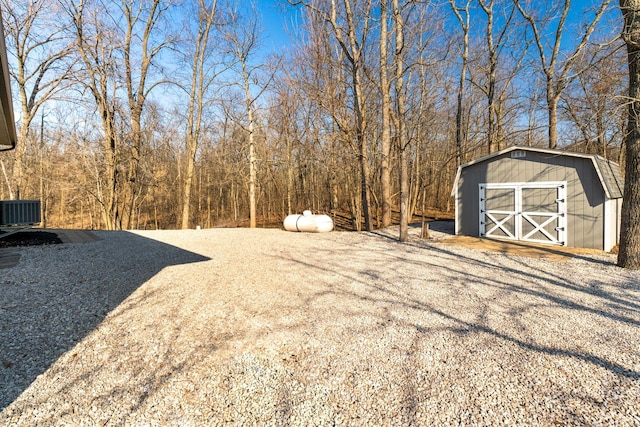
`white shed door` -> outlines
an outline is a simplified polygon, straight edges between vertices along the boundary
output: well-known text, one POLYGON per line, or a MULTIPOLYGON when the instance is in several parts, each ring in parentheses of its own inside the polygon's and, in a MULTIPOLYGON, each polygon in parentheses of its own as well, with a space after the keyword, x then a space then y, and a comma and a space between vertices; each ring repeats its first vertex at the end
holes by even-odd
POLYGON ((480 236, 484 237, 566 245, 567 226, 566 219, 566 182, 542 182, 538 183, 479 184, 479 202, 480 236))

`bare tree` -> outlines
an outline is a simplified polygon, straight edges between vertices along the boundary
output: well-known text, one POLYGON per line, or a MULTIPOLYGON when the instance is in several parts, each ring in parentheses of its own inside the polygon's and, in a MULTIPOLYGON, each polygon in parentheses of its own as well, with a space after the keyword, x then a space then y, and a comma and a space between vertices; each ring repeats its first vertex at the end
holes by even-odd
MULTIPOLYGON (((503 64, 503 69, 499 70, 500 56, 505 47, 515 11, 515 5, 509 10, 504 18, 500 17, 498 21, 500 26, 496 27, 496 0, 477 0, 480 7, 486 16, 486 34, 485 38, 487 61, 486 69, 484 74, 485 82, 477 85, 487 98, 488 115, 487 138, 487 152, 491 153, 501 149, 501 111, 509 84, 517 72, 518 64, 512 68, 511 72, 505 69, 507 64, 503 64), (498 77, 500 70, 502 75, 507 75, 506 82, 501 90, 498 84, 498 77)), ((522 58, 526 49, 525 43, 520 57, 522 58)))
POLYGON ((380 86, 382 98, 381 149, 381 170, 382 214, 382 227, 388 227, 391 223, 391 190, 390 167, 391 141, 391 91, 388 74, 388 23, 387 0, 380 0, 380 37, 379 41, 380 47, 380 86))
POLYGON ((395 47, 394 58, 396 67, 395 76, 396 116, 396 136, 399 153, 400 185, 400 211, 399 240, 405 243, 408 239, 409 207, 409 171, 408 152, 409 140, 407 134, 407 117, 406 94, 404 85, 405 75, 405 25, 401 7, 398 0, 393 0, 393 20, 395 28, 395 47))
POLYGON ((339 6, 336 0, 332 0, 328 3, 299 1, 289 1, 293 5, 301 4, 313 11, 324 21, 328 23, 336 40, 340 47, 349 66, 355 121, 355 139, 359 148, 359 159, 361 175, 361 196, 363 213, 366 230, 370 232, 373 228, 370 209, 371 205, 370 175, 367 133, 367 118, 365 102, 364 83, 365 59, 364 54, 370 28, 371 14, 371 0, 342 0, 339 6))
POLYGON ((464 6, 458 6, 455 0, 449 0, 452 9, 459 23, 463 33, 461 57, 462 62, 461 66, 457 96, 456 119, 456 131, 457 165, 461 164, 463 160, 463 155, 466 136, 463 127, 463 116, 465 85, 467 76, 469 49, 470 13, 470 8, 471 0, 465 0, 464 6))
MULTIPOLYGON (((576 62, 588 43, 598 23, 610 4, 612 0, 603 0, 579 37, 579 42, 571 47, 569 51, 563 52, 563 35, 570 9, 571 0, 563 0, 561 4, 562 8, 553 32, 549 29, 545 29, 545 22, 549 21, 549 17, 536 17, 533 12, 525 10, 521 0, 513 0, 522 16, 527 22, 533 35, 534 42, 537 47, 540 63, 540 68, 546 79, 546 96, 548 120, 548 142, 549 148, 556 148, 558 139, 557 130, 557 116, 558 104, 565 89, 570 83, 582 70, 574 70, 576 62), (552 47, 550 53, 546 47, 545 34, 554 34, 551 43, 552 47)), ((534 1, 539 10, 539 5, 534 1)))
POLYGON ((629 77, 628 122, 625 138, 626 153, 625 182, 621 226, 618 265, 625 268, 640 269, 640 115, 640 0, 620 0, 620 6, 624 20, 622 37, 626 44, 628 55, 629 77))
POLYGON ((143 134, 142 125, 145 105, 151 91, 164 81, 160 79, 151 82, 151 69, 156 66, 161 51, 167 47, 169 40, 158 36, 157 32, 161 16, 171 4, 171 1, 154 0, 150 2, 139 0, 121 0, 117 2, 104 3, 93 0, 59 0, 71 18, 71 29, 75 39, 74 51, 78 59, 78 83, 90 93, 102 127, 104 170, 99 176, 95 193, 102 208, 107 229, 132 228, 136 207, 140 205, 142 186, 139 175, 143 134))
POLYGON ((217 0, 212 0, 209 4, 204 0, 199 0, 197 8, 197 30, 193 42, 193 48, 191 62, 191 85, 184 88, 190 96, 187 112, 186 156, 187 160, 182 198, 182 206, 181 227, 185 229, 189 228, 191 195, 195 166, 196 156, 201 138, 203 117, 207 102, 205 96, 217 75, 211 63, 211 50, 209 44, 209 40, 213 29, 217 6, 217 0))
MULTIPOLYGON (((341 210, 347 208, 351 214, 350 222, 357 231, 362 229, 362 206, 358 181, 353 179, 359 176, 359 164, 350 160, 360 152, 354 137, 355 122, 353 112, 350 108, 352 98, 348 92, 349 83, 348 79, 349 67, 345 65, 344 53, 317 14, 307 9, 308 15, 306 30, 309 36, 297 50, 290 67, 286 68, 285 74, 290 76, 289 86, 296 92, 297 103, 304 106, 295 108, 299 113, 296 120, 293 144, 296 148, 295 166, 302 181, 309 170, 306 166, 307 160, 319 156, 323 159, 322 168, 327 172, 326 181, 328 199, 327 207, 335 219, 339 219, 341 210)), ((296 185, 296 199, 300 201, 309 198, 310 194, 299 194, 303 186, 296 185)))
POLYGON ((119 181, 117 146, 116 111, 118 102, 115 94, 120 86, 117 72, 117 49, 122 46, 112 30, 104 26, 105 19, 99 6, 91 4, 89 0, 69 0, 66 4, 66 10, 72 20, 72 26, 75 36, 75 50, 81 61, 83 74, 79 76, 79 83, 90 92, 98 112, 102 129, 104 166, 104 172, 96 175, 96 190, 94 194, 100 205, 106 229, 112 230, 119 227, 120 216, 118 208, 118 193, 117 189, 119 181))
POLYGON ((260 29, 254 4, 250 4, 251 10, 244 16, 238 7, 231 6, 228 11, 229 15, 229 29, 226 34, 227 42, 234 57, 240 81, 236 82, 242 89, 245 106, 246 118, 246 124, 245 129, 247 133, 248 145, 249 180, 248 186, 249 194, 250 228, 256 228, 257 182, 258 171, 257 166, 258 160, 256 152, 256 103, 267 87, 268 83, 260 85, 258 79, 258 74, 262 66, 253 64, 253 59, 260 44, 260 29), (253 88, 258 88, 258 92, 252 92, 253 88))
POLYGON ((623 106, 628 84, 625 77, 628 73, 624 51, 620 43, 612 43, 605 46, 594 46, 590 49, 586 49, 580 60, 590 65, 586 71, 580 74, 564 92, 561 112, 565 116, 568 123, 573 123, 576 129, 575 142, 575 150, 582 149, 586 152, 614 158, 619 154, 618 148, 622 146, 622 136, 624 132, 621 117, 626 117, 626 110, 623 106))
POLYGON ((18 91, 20 122, 18 138, 19 143, 15 151, 12 181, 14 185, 12 196, 19 199, 24 196, 23 192, 25 173, 25 156, 28 145, 27 141, 32 123, 43 104, 53 98, 65 88, 64 82, 69 78, 71 67, 68 59, 70 52, 70 41, 65 31, 65 24, 53 19, 59 6, 52 0, 2 0, 9 52, 15 60, 10 68, 11 76, 16 83, 18 91))
POLYGON ((149 83, 151 68, 156 64, 157 58, 166 47, 170 44, 171 40, 167 38, 157 37, 157 30, 160 19, 170 5, 171 1, 161 0, 121 0, 122 12, 125 21, 124 41, 122 45, 124 64, 124 79, 127 92, 127 103, 129 111, 130 129, 130 148, 131 152, 126 183, 126 200, 123 205, 126 210, 126 228, 130 228, 135 204, 141 190, 141 185, 139 181, 142 137, 142 117, 147 99, 151 91, 160 84, 164 83, 162 79, 149 83))

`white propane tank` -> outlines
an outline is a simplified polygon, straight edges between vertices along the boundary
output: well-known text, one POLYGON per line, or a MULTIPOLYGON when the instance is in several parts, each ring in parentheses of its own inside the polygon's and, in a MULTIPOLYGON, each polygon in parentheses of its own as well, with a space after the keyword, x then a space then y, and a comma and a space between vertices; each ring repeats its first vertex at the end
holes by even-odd
POLYGON ((283 222, 285 230, 289 231, 312 232, 328 232, 333 230, 334 225, 332 220, 328 215, 320 214, 321 215, 315 214, 308 210, 304 210, 302 215, 298 214, 288 215, 283 222))

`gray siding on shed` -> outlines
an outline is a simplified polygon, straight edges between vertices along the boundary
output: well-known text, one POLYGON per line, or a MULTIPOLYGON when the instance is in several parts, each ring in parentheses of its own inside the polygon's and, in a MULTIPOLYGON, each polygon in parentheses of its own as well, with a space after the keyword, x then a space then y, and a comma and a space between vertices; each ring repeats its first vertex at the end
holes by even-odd
POLYGON ((502 154, 462 168, 458 180, 457 208, 458 218, 457 233, 474 236, 479 236, 479 209, 478 184, 487 183, 560 182, 567 181, 567 246, 602 249, 604 237, 604 204, 606 197, 602 184, 591 159, 543 152, 527 151, 525 158, 511 158, 511 150, 502 154))

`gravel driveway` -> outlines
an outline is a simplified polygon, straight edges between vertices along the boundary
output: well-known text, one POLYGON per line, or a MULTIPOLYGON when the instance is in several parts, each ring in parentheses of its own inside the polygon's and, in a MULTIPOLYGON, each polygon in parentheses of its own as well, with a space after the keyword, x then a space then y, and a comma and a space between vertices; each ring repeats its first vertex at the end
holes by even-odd
POLYGON ((616 268, 612 255, 586 256, 560 262, 476 250, 417 240, 401 245, 382 233, 353 233, 301 234, 278 230, 216 229, 206 230, 130 232, 96 232, 102 241, 21 249, 20 265, 0 272, 0 425, 368 425, 640 425, 640 273, 616 268))

